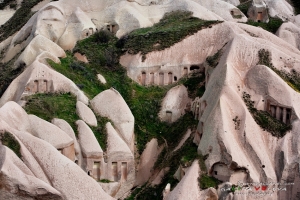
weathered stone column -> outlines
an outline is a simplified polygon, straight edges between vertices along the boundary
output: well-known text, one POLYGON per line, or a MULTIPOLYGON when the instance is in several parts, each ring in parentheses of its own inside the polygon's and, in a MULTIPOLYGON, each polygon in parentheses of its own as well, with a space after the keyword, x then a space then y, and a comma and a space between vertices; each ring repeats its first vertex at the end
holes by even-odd
POLYGON ((283 123, 286 123, 286 118, 287 112, 286 108, 283 108, 283 123))
POLYGON ((278 106, 276 106, 276 119, 279 120, 280 120, 280 107, 278 106))

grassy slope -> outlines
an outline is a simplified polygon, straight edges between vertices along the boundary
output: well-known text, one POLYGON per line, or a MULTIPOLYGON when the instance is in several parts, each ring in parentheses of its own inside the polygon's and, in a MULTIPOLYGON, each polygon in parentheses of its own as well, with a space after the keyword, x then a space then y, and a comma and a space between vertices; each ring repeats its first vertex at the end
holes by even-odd
MULTIPOLYGON (((143 151, 147 142, 153 138, 157 138, 160 144, 167 143, 168 147, 162 155, 160 159, 165 161, 156 165, 158 170, 169 165, 171 167, 170 172, 166 175, 162 184, 154 188, 148 186, 138 193, 138 197, 147 196, 151 190, 160 193, 167 182, 172 182, 174 187, 177 182, 173 177, 173 175, 180 163, 190 163, 195 159, 200 159, 203 167, 203 157, 197 155, 197 146, 193 144, 191 140, 187 141, 183 148, 178 151, 174 154, 171 153, 171 149, 175 148, 188 128, 196 129, 197 122, 190 111, 173 124, 162 122, 158 119, 158 114, 162 100, 170 88, 179 84, 183 84, 188 87, 189 94, 192 98, 203 95, 205 89, 203 84, 204 76, 200 74, 195 74, 188 79, 184 78, 176 83, 162 87, 154 86, 144 87, 137 84, 127 77, 126 71, 118 62, 119 57, 125 50, 120 48, 120 43, 126 47, 132 45, 132 40, 118 39, 106 32, 100 32, 78 43, 72 53, 68 52, 67 57, 61 59, 61 64, 56 64, 50 61, 49 64, 56 70, 72 80, 84 91, 89 98, 92 98, 100 92, 113 87, 118 90, 128 105, 135 117, 135 133, 139 154, 143 151), (86 55, 90 63, 82 63, 77 61, 72 54, 78 52, 86 55), (100 84, 96 77, 97 73, 103 74, 107 81, 106 85, 100 84)), ((43 94, 30 97, 30 101, 26 108, 29 113, 35 114, 47 120, 57 117, 65 119, 74 127, 74 121, 79 118, 76 116, 74 107, 76 102, 70 94, 43 94), (57 105, 57 109, 67 104, 70 105, 64 108, 69 111, 61 114, 62 110, 53 109, 55 102, 64 102, 63 105, 57 105)), ((168 44, 164 44, 162 49, 172 45, 187 36, 215 22, 207 22, 190 17, 190 13, 182 12, 178 12, 177 18, 183 26, 178 26, 174 20, 174 13, 166 17, 157 25, 151 28, 147 28, 147 32, 153 34, 153 38, 161 37, 161 32, 156 32, 158 26, 168 27, 168 29, 164 29, 165 33, 170 33, 173 37, 168 39, 168 44), (183 31, 185 29, 184 34, 173 38, 174 33, 178 33, 183 31)), ((104 126, 108 119, 98 117, 99 126, 96 128, 92 128, 102 147, 106 141, 104 126)), ((145 28, 129 34, 129 37, 136 38, 144 38, 145 32, 145 28)), ((145 43, 146 50, 150 46, 147 39, 141 39, 141 44, 145 43)), ((138 51, 142 49, 130 46, 138 51)), ((156 42, 156 38, 150 42, 156 42)), ((156 198, 161 199, 160 194, 156 198)), ((146 51, 151 51, 154 49, 149 49, 146 51)))
POLYGON ((173 44, 179 42, 185 38, 186 36, 191 35, 204 28, 210 27, 214 24, 221 23, 217 21, 206 21, 193 17, 191 12, 185 11, 180 11, 182 12, 174 11, 166 14, 160 21, 160 22, 151 27, 143 28, 135 30, 128 35, 124 37, 119 41, 117 45, 124 50, 130 53, 135 54, 139 52, 143 54, 156 50, 162 50, 169 47, 173 44))

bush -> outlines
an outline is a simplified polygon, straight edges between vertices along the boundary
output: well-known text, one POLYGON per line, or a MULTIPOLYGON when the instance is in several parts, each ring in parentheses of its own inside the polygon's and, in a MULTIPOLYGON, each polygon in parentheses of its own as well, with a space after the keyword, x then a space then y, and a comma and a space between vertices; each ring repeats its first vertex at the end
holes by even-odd
POLYGON ((4 133, 2 136, 2 144, 8 147, 9 148, 20 158, 22 157, 20 150, 20 145, 19 143, 11 133, 5 132, 4 133))
POLYGON ((251 100, 251 96, 245 92, 243 92, 243 99, 248 109, 256 122, 262 129, 266 130, 274 136, 278 138, 279 138, 283 137, 286 133, 288 131, 292 129, 292 125, 290 124, 286 124, 278 120, 270 115, 267 111, 257 110, 254 106, 254 101, 251 100))
POLYGON ((180 11, 174 11, 165 14, 163 18, 156 24, 151 27, 143 28, 135 30, 130 33, 119 40, 116 45, 124 51, 128 51, 128 53, 135 54, 139 52, 143 54, 153 51, 159 51, 169 47, 176 43, 181 41, 187 36, 195 33, 202 29, 210 27, 214 24, 221 23, 217 21, 206 21, 192 16, 192 12, 178 10, 180 11))
POLYGON ((112 35, 109 31, 105 30, 100 30, 99 32, 95 33, 95 38, 97 42, 102 43, 108 43, 110 39, 112 36, 112 35))
POLYGON ((258 27, 260 27, 270 32, 275 34, 279 28, 282 24, 283 22, 280 18, 276 18, 270 17, 268 23, 260 22, 255 22, 251 20, 248 21, 247 24, 258 27))

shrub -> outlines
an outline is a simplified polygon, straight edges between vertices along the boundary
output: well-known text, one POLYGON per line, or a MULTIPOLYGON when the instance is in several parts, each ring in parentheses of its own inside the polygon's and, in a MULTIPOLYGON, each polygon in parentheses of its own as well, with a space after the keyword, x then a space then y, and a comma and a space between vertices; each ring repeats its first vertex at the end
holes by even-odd
POLYGON ((270 115, 267 111, 257 110, 254 106, 254 101, 251 100, 251 96, 245 92, 243 92, 243 99, 248 109, 256 122, 262 129, 266 130, 274 136, 278 138, 279 138, 283 137, 286 133, 288 131, 292 129, 292 125, 290 124, 286 124, 278 120, 270 115))
POLYGON ((20 145, 19 143, 11 133, 6 132, 5 131, 3 135, 2 133, 2 144, 8 147, 9 148, 20 158, 22 157, 20 150, 20 145))
POLYGON ((260 22, 255 22, 251 20, 248 21, 247 24, 258 27, 260 27, 270 32, 275 34, 281 25, 282 25, 283 21, 279 18, 275 17, 276 18, 270 17, 268 23, 260 22))
POLYGON ((153 51, 159 51, 169 47, 176 43, 181 41, 187 36, 195 33, 204 28, 210 27, 214 24, 221 23, 217 21, 208 21, 202 20, 192 16, 192 12, 178 10, 180 11, 174 11, 165 14, 163 18, 156 24, 151 27, 143 28, 135 30, 130 33, 119 40, 116 45, 124 51, 128 51, 128 53, 135 54, 139 52, 143 54, 153 51))

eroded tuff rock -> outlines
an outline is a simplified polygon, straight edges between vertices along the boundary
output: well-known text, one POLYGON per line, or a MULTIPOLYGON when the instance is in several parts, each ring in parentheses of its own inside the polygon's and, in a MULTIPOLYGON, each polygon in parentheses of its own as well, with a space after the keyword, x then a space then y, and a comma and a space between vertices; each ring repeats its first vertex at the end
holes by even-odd
POLYGON ((169 90, 163 100, 160 112, 159 111, 159 116, 162 121, 170 122, 170 123, 174 122, 178 119, 183 115, 185 114, 185 110, 187 106, 191 101, 191 100, 188 96, 187 88, 183 85, 179 85, 169 90))
POLYGON ((61 193, 55 189, 50 185, 35 177, 33 173, 27 167, 10 149, 0 144, 0 151, 5 153, 1 155, 1 160, 3 159, 4 163, 1 169, 0 178, 0 198, 3 199, 9 199, 7 200, 14 199, 38 199, 47 200, 45 199, 56 200, 63 199, 61 193))
POLYGON ((131 112, 128 106, 121 95, 115 89, 111 88, 102 92, 95 97, 91 100, 91 106, 95 113, 103 117, 108 117, 113 123, 116 129, 120 135, 124 140, 129 147, 131 151, 133 151, 134 139, 134 117, 131 112))
POLYGON ((151 175, 151 171, 157 159, 159 153, 158 150, 158 144, 157 139, 152 139, 151 141, 147 143, 146 147, 142 154, 140 158, 140 162, 138 166, 137 178, 136 181, 135 185, 142 185, 148 181, 151 175))
POLYGON ((80 118, 88 124, 95 127, 97 126, 97 121, 96 117, 91 109, 83 103, 79 101, 77 101, 76 106, 76 112, 80 118))

